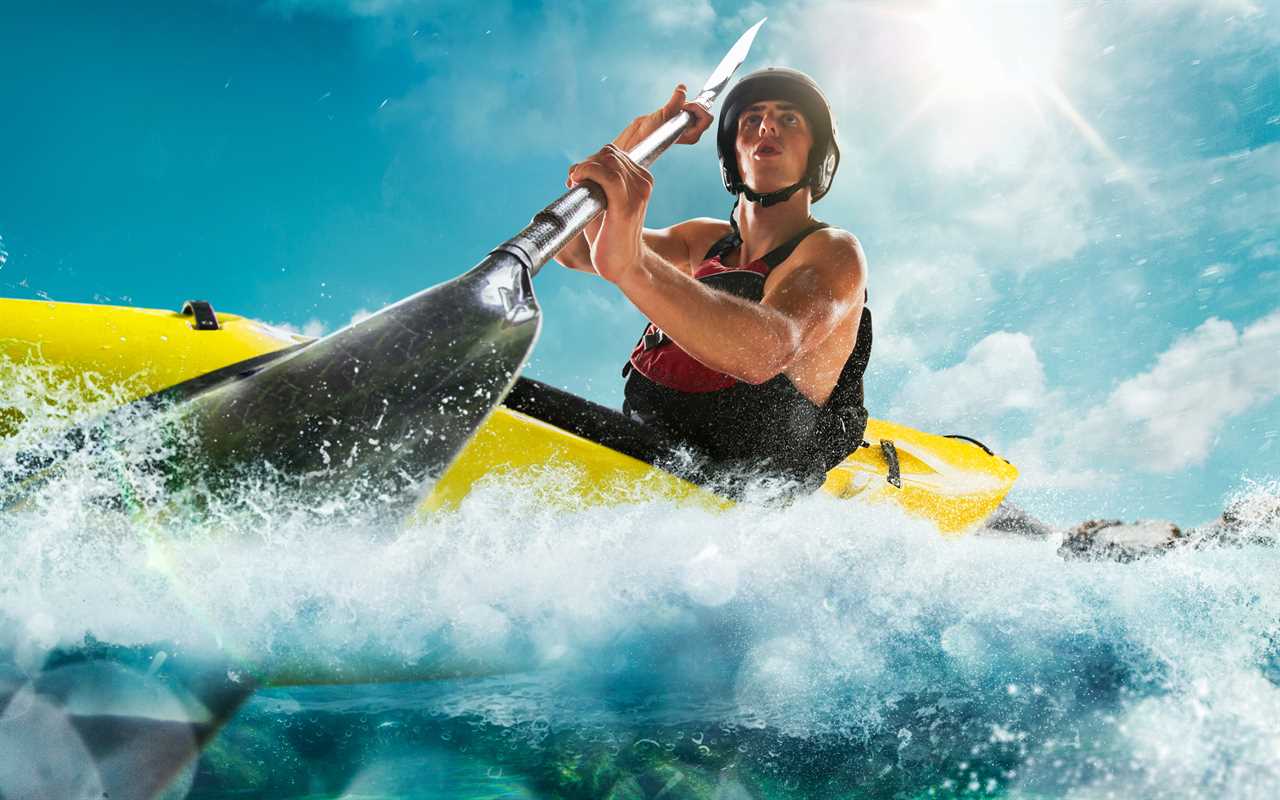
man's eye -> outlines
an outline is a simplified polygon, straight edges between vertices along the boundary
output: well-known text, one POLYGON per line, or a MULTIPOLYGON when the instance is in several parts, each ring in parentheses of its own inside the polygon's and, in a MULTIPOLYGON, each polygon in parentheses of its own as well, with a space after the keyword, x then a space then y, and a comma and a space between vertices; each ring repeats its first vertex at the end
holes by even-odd
POLYGON ((745 117, 746 124, 754 126, 759 124, 762 118, 759 114, 753 114, 745 117))
POLYGON ((798 117, 793 114, 788 114, 783 116, 783 121, 791 125, 798 123, 798 117))

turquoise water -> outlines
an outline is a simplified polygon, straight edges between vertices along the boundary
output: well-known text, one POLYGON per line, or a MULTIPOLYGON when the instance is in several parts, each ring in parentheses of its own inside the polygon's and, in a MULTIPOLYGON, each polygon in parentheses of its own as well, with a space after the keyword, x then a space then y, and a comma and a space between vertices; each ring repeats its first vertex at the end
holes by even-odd
MULTIPOLYGON (((813 497, 783 508, 746 504, 721 514, 652 500, 610 509, 551 509, 560 473, 489 482, 455 512, 397 529, 344 522, 333 508, 297 508, 265 482, 246 482, 234 503, 177 511, 139 465, 168 441, 161 440, 74 461, 24 503, 0 514, 0 689, 0 797, 21 797, 41 763, 67 797, 90 796, 114 762, 81 742, 85 714, 112 711, 160 721, 199 719, 191 677, 278 684, 255 691, 166 796, 196 798, 826 798, 1006 797, 1011 798, 1271 798, 1280 786, 1280 531, 1258 526, 1255 543, 1236 548, 1189 549, 1133 564, 1063 561, 1054 542, 975 536, 952 541, 895 512, 813 497), (123 480, 132 500, 117 500, 123 480)), ((1240 508, 1276 502, 1277 485, 1243 484, 1240 508)))

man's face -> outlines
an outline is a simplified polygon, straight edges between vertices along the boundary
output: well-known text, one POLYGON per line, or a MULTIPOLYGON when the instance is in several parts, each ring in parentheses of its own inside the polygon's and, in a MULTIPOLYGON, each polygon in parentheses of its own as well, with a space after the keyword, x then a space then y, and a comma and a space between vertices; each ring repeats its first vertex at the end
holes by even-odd
POLYGON ((813 137, 808 121, 794 104, 783 101, 760 101, 744 109, 739 115, 736 143, 737 157, 742 180, 757 193, 766 193, 784 188, 801 180, 806 172, 813 137))

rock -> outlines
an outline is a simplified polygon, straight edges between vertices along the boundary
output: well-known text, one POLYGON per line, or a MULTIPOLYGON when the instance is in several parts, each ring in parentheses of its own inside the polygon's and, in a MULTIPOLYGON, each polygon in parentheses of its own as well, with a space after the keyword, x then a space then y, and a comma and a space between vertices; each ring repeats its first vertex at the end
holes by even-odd
POLYGON ((1125 563, 1144 557, 1162 554, 1185 542, 1186 538, 1180 528, 1172 522, 1161 520, 1141 520, 1131 523, 1125 523, 1118 520, 1089 520, 1068 531, 1058 549, 1059 556, 1069 559, 1109 560, 1125 563))
POLYGON ((1197 546, 1214 545, 1247 545, 1251 544, 1274 545, 1280 542, 1280 494, 1269 487, 1240 496, 1231 501, 1216 520, 1191 532, 1197 546))
POLYGON ((1011 534, 1031 538, 1048 538, 1052 533, 1050 527, 1011 502, 1003 501, 985 522, 983 527, 975 532, 979 535, 996 534, 1011 534))
MULTIPOLYGON (((1099 559, 1130 562, 1140 558, 1161 554, 1178 547, 1246 546, 1253 545, 1275 546, 1280 543, 1280 485, 1272 484, 1257 486, 1233 499, 1218 518, 1209 524, 1185 532, 1172 522, 1161 520, 1142 520, 1128 524, 1117 520, 1090 520, 1070 529, 1065 535, 1057 553, 1065 558, 1099 559)), ((989 522, 987 528, 995 528, 994 522, 989 522)), ((994 521, 1002 509, 998 509, 994 521)))

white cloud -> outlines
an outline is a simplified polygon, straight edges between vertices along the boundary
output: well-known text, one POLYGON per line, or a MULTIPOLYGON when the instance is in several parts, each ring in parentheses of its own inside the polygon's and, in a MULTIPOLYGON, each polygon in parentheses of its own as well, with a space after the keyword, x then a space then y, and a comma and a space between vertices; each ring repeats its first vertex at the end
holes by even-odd
POLYGON ((300 326, 288 322, 276 323, 267 323, 271 326, 293 334, 314 338, 319 338, 329 332, 328 326, 322 321, 316 318, 311 318, 306 321, 300 326))
POLYGON ((1060 437, 1045 438, 1038 434, 1011 443, 1001 454, 1017 467, 1019 474, 1017 486, 1021 490, 1077 490, 1095 488, 1108 482, 1114 482, 1115 476, 1105 468, 1100 468, 1096 465, 1075 461, 1069 466, 1063 463, 1061 456, 1063 445, 1060 437))
POLYGON ((1028 167, 1026 178, 961 215, 989 235, 1003 240, 1019 271, 1069 259, 1089 244, 1088 226, 1093 213, 1087 190, 1073 170, 1057 162, 1028 167))
POLYGON ((1249 254, 1249 258, 1254 260, 1263 259, 1273 259, 1280 256, 1280 242, 1274 241, 1267 241, 1252 248, 1249 254))
POLYGON ((977 324, 982 318, 984 309, 994 301, 996 294, 989 275, 970 254, 946 254, 929 259, 921 258, 871 265, 869 279, 871 286, 870 306, 873 311, 877 333, 876 360, 898 363, 910 363, 928 355, 949 349, 966 326, 977 324))
POLYGON ((1119 442, 1144 454, 1138 466, 1151 472, 1170 472, 1205 462, 1213 443, 1228 420, 1280 395, 1280 311, 1276 311, 1239 331, 1229 322, 1212 317, 1159 356, 1154 366, 1148 371, 1121 382, 1102 405, 1087 411, 1067 436, 1072 446, 1093 455, 1108 452, 1119 442))
POLYGON ((606 143, 637 115, 660 107, 678 82, 696 88, 723 55, 708 45, 714 32, 715 12, 705 0, 685 0, 673 9, 670 4, 634 3, 603 19, 576 5, 557 6, 524 21, 500 10, 489 10, 484 32, 472 34, 462 21, 422 21, 423 28, 451 25, 444 34, 421 35, 411 41, 415 58, 431 64, 431 77, 399 97, 386 115, 389 123, 421 126, 425 137, 446 136, 460 149, 477 157, 515 159, 534 153, 563 153, 566 163, 576 161, 606 143), (655 47, 670 51, 655 59, 655 47))
POLYGON ((1044 368, 1030 338, 1023 333, 1002 332, 989 335, 968 351, 962 362, 939 370, 918 369, 905 380, 892 414, 927 428, 960 426, 997 442, 1020 412, 1032 412, 1034 424, 1028 435, 998 446, 1021 471, 1020 486, 1029 489, 1073 489, 1097 485, 1115 466, 1116 447, 1142 456, 1128 460, 1129 468, 1154 473, 1170 473, 1203 463, 1211 453, 1214 442, 1231 419, 1280 397, 1280 313, 1280 309, 1240 329, 1227 321, 1212 317, 1161 352, 1151 369, 1123 380, 1100 402, 1090 407, 1047 384, 1044 368))
POLYGON ((962 362, 939 370, 920 369, 907 378, 896 401, 893 415, 911 419, 929 420, 930 426, 964 425, 991 428, 1003 415, 1016 411, 1033 411, 1046 405, 1047 393, 1044 369, 1030 337, 1023 333, 998 332, 987 336, 970 349, 962 362))
MULTIPOLYGON (((299 325, 289 322, 267 323, 271 326, 296 335, 306 336, 312 338, 320 338, 334 331, 326 322, 316 318, 311 318, 299 325)), ((354 325, 372 316, 377 311, 362 307, 354 312, 348 321, 346 325, 354 325)))
POLYGON ((721 29, 729 32, 738 31, 744 31, 764 18, 770 18, 766 24, 772 28, 778 21, 770 16, 776 12, 783 12, 781 8, 767 6, 756 0, 750 0, 737 8, 726 12, 720 21, 721 29))
POLYGON ((1167 42, 1169 47, 1210 55, 1220 55, 1280 41, 1280 30, 1272 15, 1276 12, 1274 0, 1137 0, 1133 2, 1116 4, 1115 12, 1130 17, 1127 24, 1149 28, 1158 21, 1181 23, 1180 28, 1186 33, 1167 42))
POLYGON ((663 0, 663 2, 650 2, 646 0, 638 0, 634 4, 659 29, 672 31, 707 30, 715 20, 716 12, 708 0, 663 0))
POLYGON ((1176 227, 1162 228, 1163 235, 1176 241, 1185 237, 1189 231, 1203 229, 1217 235, 1229 233, 1246 237, 1255 247, 1275 247, 1275 230, 1280 227, 1280 143, 1273 142, 1256 148, 1246 149, 1220 156, 1162 165, 1148 173, 1152 188, 1162 207, 1158 211, 1179 222, 1176 227))

